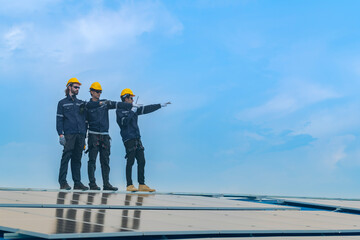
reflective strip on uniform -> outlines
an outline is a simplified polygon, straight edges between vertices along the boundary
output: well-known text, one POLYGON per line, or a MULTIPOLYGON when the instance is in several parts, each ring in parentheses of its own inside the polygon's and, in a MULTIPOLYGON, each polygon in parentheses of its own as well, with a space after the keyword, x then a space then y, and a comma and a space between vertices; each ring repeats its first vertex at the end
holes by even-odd
POLYGON ((82 104, 76 103, 77 106, 80 106, 82 104))
POLYGON ((121 120, 121 125, 124 125, 124 121, 125 117, 124 116, 121 120))
POLYGON ((109 133, 107 132, 97 132, 89 130, 88 129, 88 133, 93 134, 105 135, 109 135, 109 133))
POLYGON ((63 115, 59 114, 56 115, 59 117, 65 117, 63 115))
POLYGON ((142 115, 144 112, 144 107, 142 107, 142 115))
POLYGON ((63 106, 69 106, 74 104, 72 103, 66 103, 68 104, 63 104, 63 106))

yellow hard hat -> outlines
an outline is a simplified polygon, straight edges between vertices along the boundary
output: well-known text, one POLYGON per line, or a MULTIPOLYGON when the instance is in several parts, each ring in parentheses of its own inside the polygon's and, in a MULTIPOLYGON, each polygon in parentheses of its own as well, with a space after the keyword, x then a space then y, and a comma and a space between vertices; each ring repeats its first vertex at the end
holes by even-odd
POLYGON ((122 91, 120 97, 121 95, 121 97, 127 94, 132 95, 130 96, 135 96, 132 91, 131 89, 127 88, 123 90, 122 91))
POLYGON ((78 81, 78 79, 77 78, 73 78, 69 79, 69 80, 66 85, 66 86, 70 86, 68 85, 72 83, 76 83, 80 85, 82 84, 78 81))
POLYGON ((102 88, 99 82, 95 82, 91 84, 90 89, 91 91, 91 89, 98 90, 102 91, 102 88))

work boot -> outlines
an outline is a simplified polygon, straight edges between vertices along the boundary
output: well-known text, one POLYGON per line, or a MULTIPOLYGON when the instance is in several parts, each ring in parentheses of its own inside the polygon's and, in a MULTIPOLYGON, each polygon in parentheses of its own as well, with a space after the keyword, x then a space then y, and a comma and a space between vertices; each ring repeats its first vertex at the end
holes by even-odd
POLYGON ((149 188, 147 185, 143 184, 139 184, 139 190, 138 188, 139 191, 150 192, 154 192, 157 190, 149 188))
POLYGON ((96 183, 91 183, 89 184, 90 190, 100 190, 102 189, 98 186, 97 185, 96 183))
POLYGON ((126 191, 129 191, 134 192, 139 190, 133 186, 135 185, 129 185, 128 187, 127 185, 126 191))
POLYGON ((68 183, 65 183, 60 185, 60 189, 67 190, 71 190, 71 188, 68 183))
POLYGON ((118 189, 118 188, 111 185, 112 184, 108 184, 103 186, 103 190, 117 191, 118 189))
POLYGON ((82 191, 86 190, 89 190, 89 188, 85 186, 85 185, 80 182, 81 183, 74 184, 74 190, 84 190, 82 191))

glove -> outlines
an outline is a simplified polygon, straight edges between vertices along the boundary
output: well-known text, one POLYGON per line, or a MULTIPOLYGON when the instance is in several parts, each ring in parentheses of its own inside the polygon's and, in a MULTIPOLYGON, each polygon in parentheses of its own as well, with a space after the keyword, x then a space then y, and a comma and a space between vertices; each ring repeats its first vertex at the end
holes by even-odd
POLYGON ((131 110, 132 110, 135 114, 138 108, 143 106, 143 104, 132 103, 133 106, 131 110))
POLYGON ((132 110, 135 114, 137 111, 138 107, 134 106, 131 108, 131 112, 132 110))
POLYGON ((171 102, 165 102, 167 103, 163 103, 162 102, 161 107, 165 107, 169 104, 171 104, 171 102))
POLYGON ((142 104, 132 103, 133 107, 137 107, 138 108, 144 105, 142 104))
POLYGON ((66 140, 64 136, 63 135, 59 137, 59 143, 63 146, 65 146, 66 142, 66 140))

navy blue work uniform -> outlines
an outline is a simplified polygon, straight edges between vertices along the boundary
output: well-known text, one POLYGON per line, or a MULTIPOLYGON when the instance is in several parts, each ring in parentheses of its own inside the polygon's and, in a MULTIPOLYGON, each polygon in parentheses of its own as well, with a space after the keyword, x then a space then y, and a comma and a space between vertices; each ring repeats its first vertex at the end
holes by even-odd
POLYGON ((122 137, 123 142, 126 149, 126 154, 125 158, 127 159, 126 170, 126 174, 127 186, 133 185, 132 178, 132 167, 136 158, 138 166, 137 170, 138 172, 138 180, 139 184, 145 184, 144 168, 145 166, 144 148, 142 144, 141 139, 140 131, 138 125, 138 115, 147 114, 155 111, 161 108, 161 104, 153 104, 140 107, 134 113, 132 110, 122 109, 120 108, 116 110, 117 122, 121 130, 120 132, 122 137))
POLYGON ((96 187, 95 171, 96 169, 96 159, 99 152, 100 154, 100 160, 103 183, 104 187, 110 186, 109 178, 110 168, 109 164, 110 148, 110 141, 111 139, 109 135, 109 117, 108 110, 121 107, 121 108, 130 110, 133 104, 127 103, 119 102, 103 100, 97 101, 90 100, 86 105, 87 112, 86 117, 88 124, 88 150, 89 154, 88 169, 89 182, 90 187, 96 187))
POLYGON ((59 101, 57 109, 56 126, 58 135, 64 135, 66 140, 61 160, 58 182, 62 185, 67 183, 66 176, 67 176, 68 164, 71 158, 71 167, 72 177, 75 184, 80 184, 81 177, 80 173, 82 152, 84 149, 85 141, 85 137, 87 129, 85 109, 85 102, 81 100, 77 99, 75 95, 72 96, 68 95, 67 97, 59 101))

